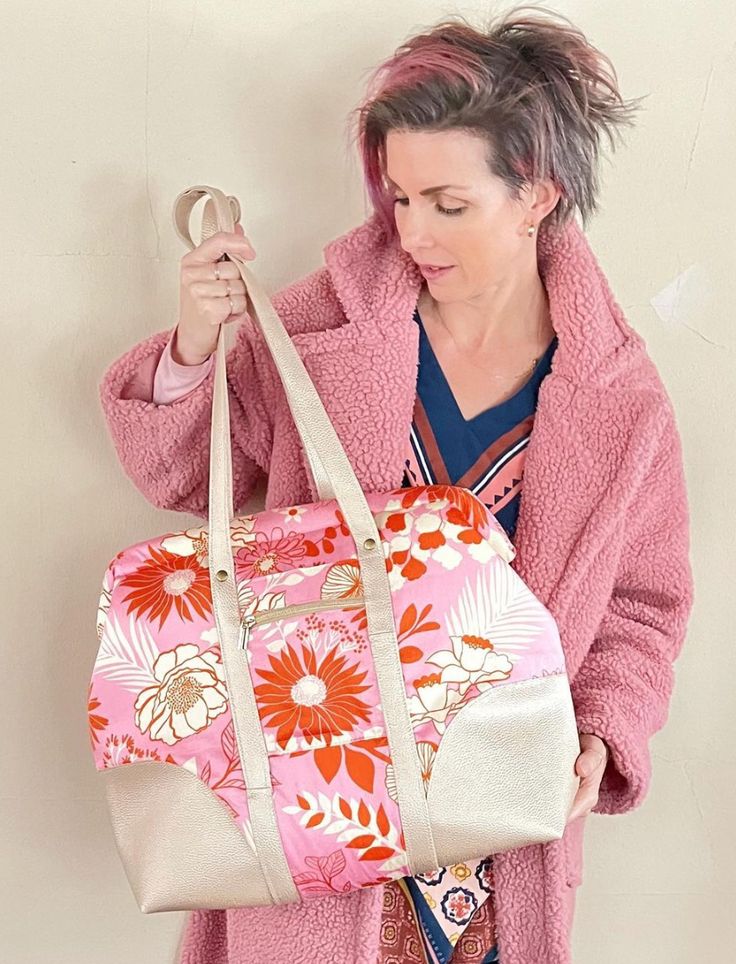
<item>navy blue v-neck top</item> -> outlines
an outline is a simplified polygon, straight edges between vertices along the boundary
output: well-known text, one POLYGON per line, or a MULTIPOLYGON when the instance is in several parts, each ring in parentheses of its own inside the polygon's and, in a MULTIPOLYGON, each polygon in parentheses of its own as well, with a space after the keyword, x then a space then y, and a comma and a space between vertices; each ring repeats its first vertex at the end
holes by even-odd
POLYGON ((540 384, 550 370, 558 340, 556 335, 538 362, 526 383, 507 399, 467 420, 463 416, 429 340, 417 308, 413 318, 419 326, 419 364, 417 390, 411 433, 412 464, 406 463, 403 486, 434 484, 462 485, 472 491, 489 507, 511 538, 515 532, 521 495, 524 458, 532 428, 540 384))
MULTIPOLYGON (((467 420, 463 416, 432 347, 417 308, 413 316, 420 329, 418 382, 411 431, 410 456, 406 459, 402 487, 436 484, 462 485, 473 492, 491 511, 504 528, 512 542, 516 529, 521 497, 525 456, 534 421, 540 384, 550 370, 558 340, 555 336, 526 381, 511 397, 467 420)), ((402 889, 413 908, 426 958, 433 964, 451 964, 453 949, 443 930, 441 914, 449 914, 443 903, 431 908, 411 876, 401 879, 402 889)), ((482 964, 498 964, 500 947, 492 942, 481 949, 482 964)), ((472 914, 463 927, 472 923, 472 914)))

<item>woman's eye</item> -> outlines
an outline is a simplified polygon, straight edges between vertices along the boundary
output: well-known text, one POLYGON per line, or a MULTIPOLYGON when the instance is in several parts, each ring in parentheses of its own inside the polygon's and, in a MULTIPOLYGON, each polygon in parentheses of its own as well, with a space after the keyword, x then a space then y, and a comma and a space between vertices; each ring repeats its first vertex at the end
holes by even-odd
MULTIPOLYGON (((458 215, 462 213, 465 209, 464 207, 456 208, 446 208, 439 204, 436 204, 438 210, 442 213, 449 216, 458 215)), ((408 202, 408 198, 394 198, 394 204, 408 202)))

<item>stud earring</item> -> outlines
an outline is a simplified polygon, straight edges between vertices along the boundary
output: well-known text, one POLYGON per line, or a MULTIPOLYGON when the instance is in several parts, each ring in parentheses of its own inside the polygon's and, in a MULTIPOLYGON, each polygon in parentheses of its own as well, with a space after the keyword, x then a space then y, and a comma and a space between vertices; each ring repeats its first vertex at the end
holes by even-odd
POLYGON ((533 236, 535 229, 534 225, 530 224, 527 229, 527 233, 529 237, 533 236))

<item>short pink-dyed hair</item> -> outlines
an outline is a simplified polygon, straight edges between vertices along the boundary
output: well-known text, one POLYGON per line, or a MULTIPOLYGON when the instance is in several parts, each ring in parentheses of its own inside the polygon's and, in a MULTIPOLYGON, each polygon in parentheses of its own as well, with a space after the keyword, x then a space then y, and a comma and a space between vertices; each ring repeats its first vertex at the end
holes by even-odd
POLYGON ((597 209, 599 141, 604 131, 615 149, 613 134, 619 124, 630 124, 642 98, 624 103, 618 90, 616 74, 610 60, 589 42, 582 32, 563 16, 534 5, 532 15, 522 17, 519 5, 490 20, 479 30, 460 15, 450 16, 423 33, 411 37, 370 74, 366 99, 351 115, 370 203, 391 237, 396 237, 393 192, 386 180, 386 137, 389 130, 434 131, 461 129, 486 139, 489 171, 504 181, 515 199, 525 185, 548 178, 560 189, 560 200, 545 220, 561 226, 578 208, 584 224, 597 209))

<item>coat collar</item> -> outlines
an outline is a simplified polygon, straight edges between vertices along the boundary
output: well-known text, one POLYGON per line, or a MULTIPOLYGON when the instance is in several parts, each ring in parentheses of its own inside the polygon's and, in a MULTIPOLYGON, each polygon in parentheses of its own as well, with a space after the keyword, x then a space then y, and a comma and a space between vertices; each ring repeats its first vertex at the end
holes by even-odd
MULTIPOLYGON (((559 340, 550 373, 587 388, 605 388, 619 379, 630 380, 630 370, 638 366, 644 346, 643 340, 629 325, 613 295, 599 264, 582 230, 573 219, 558 230, 542 222, 538 238, 538 269, 548 294, 551 322, 559 340)), ((397 239, 390 241, 375 213, 362 224, 327 244, 323 250, 324 260, 348 323, 329 332, 331 344, 343 336, 366 338, 373 334, 397 334, 397 326, 410 327, 423 279, 413 260, 401 247, 397 239)))
MULTIPOLYGON (((580 228, 572 221, 554 233, 543 228, 538 238, 538 266, 547 291, 552 323, 559 340, 550 371, 542 382, 524 469, 524 488, 516 532, 514 569, 563 626, 569 618, 583 619, 586 609, 578 605, 589 564, 617 544, 617 530, 623 519, 622 493, 627 491, 638 459, 646 460, 662 386, 641 337, 628 325, 580 228)), ((311 354, 312 374, 331 411, 362 485, 372 490, 400 485, 403 448, 411 422, 418 335, 413 315, 423 278, 398 242, 389 243, 375 216, 325 247, 325 262, 347 323, 324 332, 310 333, 302 344, 311 354), (335 351, 346 357, 354 350, 369 358, 381 358, 387 340, 398 363, 387 377, 385 393, 391 400, 394 431, 387 434, 381 413, 368 411, 361 437, 343 419, 343 411, 353 411, 347 396, 355 390, 336 377, 335 351)), ((567 653, 572 671, 583 653, 567 653)), ((365 391, 366 406, 374 396, 365 391)))

